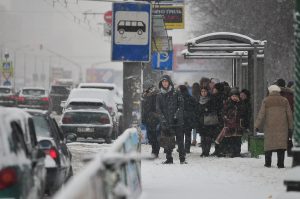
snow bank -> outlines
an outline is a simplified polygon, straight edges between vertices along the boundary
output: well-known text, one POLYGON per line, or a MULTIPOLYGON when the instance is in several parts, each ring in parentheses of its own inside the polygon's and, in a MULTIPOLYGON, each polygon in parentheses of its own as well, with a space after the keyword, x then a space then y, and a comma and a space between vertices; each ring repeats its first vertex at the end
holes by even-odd
MULTIPOLYGON (((285 187, 283 183, 284 177, 290 169, 292 158, 286 158, 285 163, 288 168, 282 169, 278 169, 276 165, 276 154, 273 155, 273 164, 272 168, 264 168, 264 155, 259 158, 218 158, 212 157, 204 158, 200 158, 201 150, 199 147, 192 147, 191 150, 192 153, 187 155, 187 165, 183 165, 179 164, 178 153, 173 151, 174 165, 163 165, 160 163, 166 159, 161 149, 160 158, 153 162, 145 161, 142 162, 142 171, 143 193, 141 199, 162 199, 169 198, 176 199, 201 197, 207 199, 226 198, 235 199, 262 199, 275 198, 281 193, 285 191, 285 187)), ((142 145, 142 153, 150 154, 151 150, 150 145, 142 145)), ((243 152, 247 151, 247 145, 245 142, 242 149, 243 152)))

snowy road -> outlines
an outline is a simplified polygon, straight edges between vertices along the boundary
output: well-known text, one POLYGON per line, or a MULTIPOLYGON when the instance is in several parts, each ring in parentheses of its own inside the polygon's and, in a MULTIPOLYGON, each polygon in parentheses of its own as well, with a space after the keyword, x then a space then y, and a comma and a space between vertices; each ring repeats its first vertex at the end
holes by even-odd
MULTIPOLYGON (((292 160, 291 158, 286 158, 285 163, 287 168, 279 170, 276 166, 276 153, 273 154, 273 168, 264 168, 264 156, 258 159, 252 158, 216 158, 212 157, 204 158, 200 158, 201 151, 199 147, 192 147, 192 153, 187 156, 188 165, 179 165, 178 152, 174 153, 175 164, 171 165, 162 165, 161 163, 164 159, 164 154, 160 153, 160 158, 152 162, 146 161, 142 161, 142 176, 143 190, 142 199, 164 199, 168 198, 177 199, 188 199, 195 198, 216 199, 220 198, 229 199, 267 199, 276 198, 278 194, 284 191, 283 179, 285 175, 290 167, 292 160)), ((142 149, 143 153, 150 153, 150 145, 143 145, 142 149)))

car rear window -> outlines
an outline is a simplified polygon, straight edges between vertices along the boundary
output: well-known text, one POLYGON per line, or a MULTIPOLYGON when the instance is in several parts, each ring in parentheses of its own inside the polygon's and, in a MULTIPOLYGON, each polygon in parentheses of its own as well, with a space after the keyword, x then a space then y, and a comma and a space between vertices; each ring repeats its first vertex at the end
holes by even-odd
POLYGON ((74 124, 106 124, 110 123, 109 121, 109 117, 106 113, 90 112, 68 112, 64 114, 63 119, 63 123, 74 124))
POLYGON ((35 115, 34 117, 33 115, 33 121, 36 133, 37 136, 44 137, 50 137, 51 135, 50 133, 50 129, 48 121, 42 116, 35 115))
POLYGON ((104 106, 103 103, 99 102, 71 102, 68 106, 67 108, 76 109, 90 108, 95 109, 99 108, 104 106))
POLYGON ((36 96, 45 95, 45 90, 37 89, 23 89, 22 94, 25 95, 31 95, 36 96))
POLYGON ((6 88, 0 88, 0 94, 9 94, 11 90, 12 89, 6 88))
POLYGON ((51 93, 62 94, 69 94, 69 90, 65 87, 59 86, 52 86, 51 89, 51 93))

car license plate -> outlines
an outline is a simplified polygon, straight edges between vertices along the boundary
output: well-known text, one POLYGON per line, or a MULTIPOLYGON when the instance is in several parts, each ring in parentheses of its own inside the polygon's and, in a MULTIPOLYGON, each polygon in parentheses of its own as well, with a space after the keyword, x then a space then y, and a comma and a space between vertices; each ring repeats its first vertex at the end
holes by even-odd
POLYGON ((90 128, 88 127, 86 128, 77 128, 77 131, 80 132, 94 132, 94 128, 90 128))

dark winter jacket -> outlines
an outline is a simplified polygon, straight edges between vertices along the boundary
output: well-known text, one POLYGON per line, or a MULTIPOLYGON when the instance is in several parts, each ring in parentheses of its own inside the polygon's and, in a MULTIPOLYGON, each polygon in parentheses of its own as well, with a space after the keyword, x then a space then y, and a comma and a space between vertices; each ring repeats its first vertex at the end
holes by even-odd
POLYGON ((226 100, 226 99, 225 95, 221 93, 219 93, 211 95, 211 106, 215 108, 213 109, 217 112, 219 119, 220 125, 223 125, 223 114, 224 116, 223 112, 224 104, 226 100))
POLYGON ((197 102, 194 98, 187 93, 182 93, 183 98, 184 102, 184 114, 183 112, 184 120, 184 128, 191 129, 196 127, 196 121, 197 123, 196 116, 196 108, 198 103, 197 102))
POLYGON ((241 117, 242 121, 241 124, 243 128, 248 129, 250 128, 250 124, 252 115, 252 109, 251 105, 250 100, 246 99, 247 100, 242 100, 241 103, 241 117))
POLYGON ((288 100, 290 107, 293 113, 294 111, 294 94, 292 89, 283 87, 280 87, 281 89, 280 95, 284 97, 288 100))
POLYGON ((144 92, 142 96, 143 97, 142 104, 142 123, 144 123, 147 127, 148 128, 155 129, 157 126, 159 122, 159 117, 157 113, 156 112, 156 97, 158 93, 157 88, 155 91, 155 87, 144 92))
POLYGON ((174 127, 179 126, 183 126, 184 122, 183 116, 184 104, 183 98, 181 94, 180 93, 175 91, 174 86, 172 82, 170 77, 168 75, 164 75, 159 83, 159 87, 160 91, 157 96, 156 101, 156 111, 159 115, 160 121, 161 126, 174 127), (170 83, 169 90, 164 90, 162 86, 162 81, 163 79, 167 79, 170 83))
POLYGON ((227 130, 226 133, 225 137, 240 136, 242 136, 243 130, 241 124, 241 110, 242 112, 241 102, 236 102, 230 99, 229 99, 225 102, 224 107, 224 126, 228 128, 228 132, 227 130))

